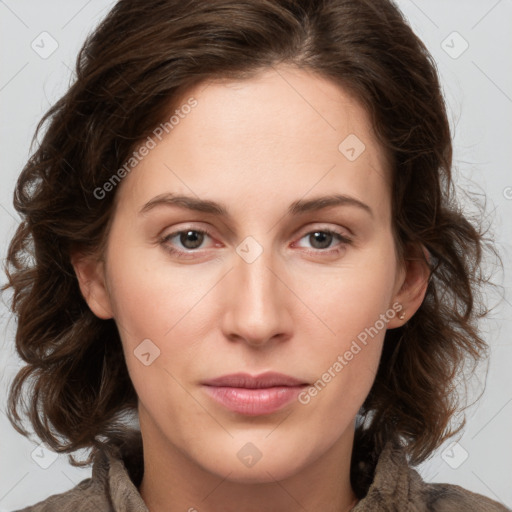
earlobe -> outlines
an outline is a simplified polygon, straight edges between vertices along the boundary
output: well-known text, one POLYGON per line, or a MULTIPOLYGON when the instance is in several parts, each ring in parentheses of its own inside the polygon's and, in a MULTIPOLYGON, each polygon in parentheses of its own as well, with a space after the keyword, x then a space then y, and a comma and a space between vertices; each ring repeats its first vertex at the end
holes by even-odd
POLYGON ((399 303, 402 307, 397 313, 396 317, 388 323, 388 328, 394 328, 402 326, 412 317, 422 304, 425 296, 430 278, 431 271, 428 261, 428 254, 424 248, 420 251, 415 251, 405 262, 405 274, 399 290, 393 299, 392 304, 399 303))
POLYGON ((102 261, 90 255, 72 254, 71 261, 76 274, 82 295, 92 312, 100 319, 109 319, 113 317, 111 302, 106 284, 103 260, 102 261))

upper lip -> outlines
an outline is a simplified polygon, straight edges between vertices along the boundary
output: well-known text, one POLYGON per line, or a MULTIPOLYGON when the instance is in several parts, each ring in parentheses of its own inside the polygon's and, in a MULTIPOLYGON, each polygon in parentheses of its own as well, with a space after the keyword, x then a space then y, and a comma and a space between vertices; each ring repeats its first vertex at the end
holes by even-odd
POLYGON ((307 384, 307 383, 293 377, 283 374, 275 372, 266 372, 259 375, 254 376, 244 373, 237 373, 218 377, 203 382, 204 385, 222 387, 230 387, 256 389, 283 386, 299 386, 307 384))

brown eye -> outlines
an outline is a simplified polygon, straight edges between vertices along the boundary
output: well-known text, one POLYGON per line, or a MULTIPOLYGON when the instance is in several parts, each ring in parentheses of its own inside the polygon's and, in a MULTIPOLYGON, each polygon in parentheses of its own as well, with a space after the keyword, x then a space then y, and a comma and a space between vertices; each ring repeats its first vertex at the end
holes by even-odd
POLYGON ((161 239, 161 243, 165 245, 170 250, 178 252, 185 253, 189 251, 194 252, 194 250, 200 248, 205 241, 205 238, 210 237, 209 233, 203 230, 195 229, 185 229, 183 230, 176 231, 165 236, 161 239))
POLYGON ((204 239, 204 234, 205 233, 193 230, 188 230, 180 233, 179 238, 180 243, 187 249, 195 249, 199 247, 202 243, 204 239))
POLYGON ((331 233, 323 231, 316 231, 309 234, 309 240, 313 248, 318 249, 324 249, 328 248, 331 244, 333 239, 333 235, 331 233))
POLYGON ((337 250, 351 243, 351 239, 341 233, 330 229, 323 229, 311 231, 302 236, 299 241, 299 246, 308 249, 312 249, 321 253, 326 253, 333 249, 337 250), (306 245, 302 245, 305 243, 306 241, 306 245))

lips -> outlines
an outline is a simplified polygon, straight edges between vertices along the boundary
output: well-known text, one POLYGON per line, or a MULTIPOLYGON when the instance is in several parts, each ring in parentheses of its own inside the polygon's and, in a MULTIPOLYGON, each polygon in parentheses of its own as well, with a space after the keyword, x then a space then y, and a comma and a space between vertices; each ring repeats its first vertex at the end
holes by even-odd
POLYGON ((204 385, 223 387, 230 387, 254 389, 277 387, 289 387, 305 385, 308 383, 284 374, 273 372, 267 372, 258 376, 252 376, 248 374, 240 373, 228 375, 216 378, 203 382, 204 385))
POLYGON ((229 410, 240 414, 252 416, 270 414, 281 409, 295 399, 300 392, 308 383, 284 374, 273 372, 267 372, 261 375, 253 376, 242 373, 227 375, 211 379, 202 383, 205 391, 211 399, 229 410))

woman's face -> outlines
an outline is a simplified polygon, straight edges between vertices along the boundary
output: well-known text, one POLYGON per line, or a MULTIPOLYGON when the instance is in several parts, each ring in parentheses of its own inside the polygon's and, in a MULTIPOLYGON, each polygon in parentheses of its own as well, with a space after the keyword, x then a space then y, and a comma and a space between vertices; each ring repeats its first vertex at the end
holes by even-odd
POLYGON ((117 188, 117 207, 109 237, 103 270, 107 292, 102 294, 101 284, 94 285, 87 300, 98 317, 115 319, 120 332, 129 373, 139 397, 139 415, 144 438, 177 452, 207 471, 239 481, 263 481, 285 478, 352 441, 355 417, 374 382, 386 328, 399 326, 397 302, 405 302, 399 292, 406 276, 397 260, 392 233, 389 172, 364 109, 338 86, 309 72, 280 66, 247 81, 203 84, 189 91, 182 101, 196 106, 179 110, 179 122, 147 153, 117 188), (240 373, 256 376, 273 371, 295 379, 299 386, 280 380, 260 383, 259 391, 246 381, 204 384, 223 376, 240 373))

